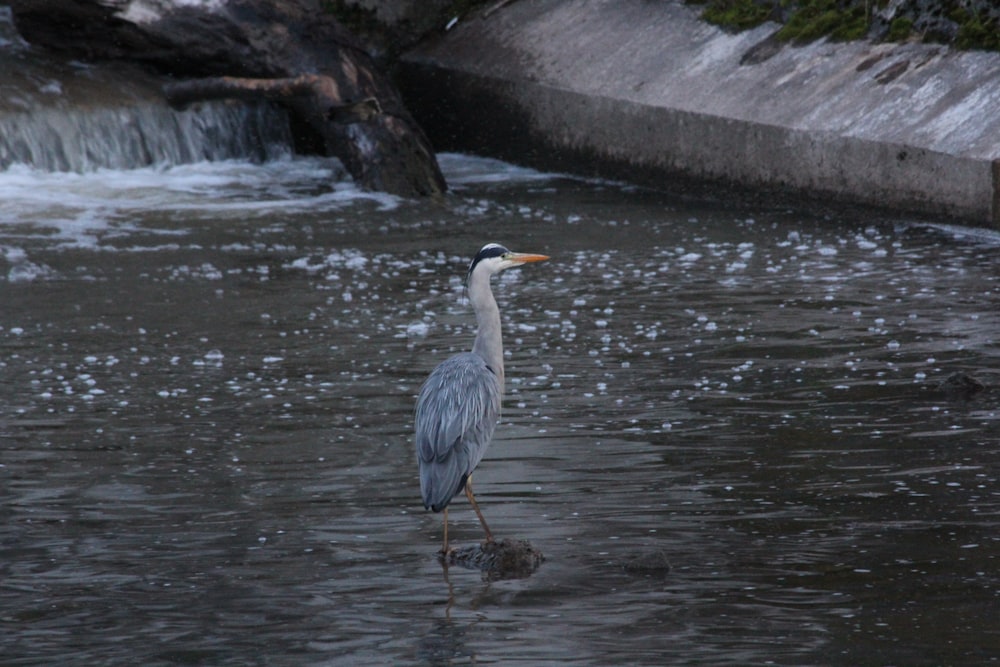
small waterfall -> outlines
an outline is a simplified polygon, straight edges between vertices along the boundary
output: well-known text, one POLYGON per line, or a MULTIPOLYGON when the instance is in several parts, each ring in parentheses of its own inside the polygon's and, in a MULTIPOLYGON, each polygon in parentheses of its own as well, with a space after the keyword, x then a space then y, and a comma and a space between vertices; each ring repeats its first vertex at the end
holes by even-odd
POLYGON ((97 66, 51 61, 20 39, 13 28, 8 8, 0 7, 0 171, 20 163, 40 170, 84 172, 102 168, 128 169, 154 165, 175 165, 205 160, 246 159, 264 161, 289 155, 292 150, 292 138, 286 113, 270 105, 221 102, 201 103, 180 111, 167 105, 160 92, 160 81, 138 70, 117 65, 97 66))
POLYGON ((0 113, 0 170, 21 163, 41 170, 86 172, 100 168, 127 169, 153 165, 174 165, 199 161, 241 158, 263 161, 290 154, 291 138, 286 115, 268 106, 212 102, 181 112, 164 105, 147 104, 134 106, 78 109, 46 108, 17 113, 0 113))

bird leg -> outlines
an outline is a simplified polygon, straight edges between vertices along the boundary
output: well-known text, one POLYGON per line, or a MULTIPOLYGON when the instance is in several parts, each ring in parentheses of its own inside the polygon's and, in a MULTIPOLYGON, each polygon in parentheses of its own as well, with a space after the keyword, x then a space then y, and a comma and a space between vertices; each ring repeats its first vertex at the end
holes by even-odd
POLYGON ((448 554, 449 550, 448 545, 448 512, 446 507, 443 511, 444 522, 443 527, 443 545, 440 552, 443 556, 448 554))
POLYGON ((486 542, 488 543, 493 542, 493 536, 481 512, 477 502, 474 497, 471 486, 471 476, 466 480, 465 491, 466 495, 474 510, 486 534, 486 542))

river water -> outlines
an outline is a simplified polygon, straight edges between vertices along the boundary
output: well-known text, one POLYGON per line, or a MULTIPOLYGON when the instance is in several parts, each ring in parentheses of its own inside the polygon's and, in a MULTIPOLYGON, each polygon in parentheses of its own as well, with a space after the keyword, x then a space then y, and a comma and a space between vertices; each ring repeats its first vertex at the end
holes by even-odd
MULTIPOLYGON (((534 172, 487 160, 444 154, 441 162, 454 191, 443 202, 409 201, 357 191, 335 161, 294 157, 61 174, 15 166, 0 175, 0 652, 6 665, 722 664, 851 665, 983 664, 1000 660, 1000 389, 1000 235, 837 208, 751 205, 724 198, 701 200, 534 172), (499 580, 437 561, 442 518, 422 509, 411 437, 414 396, 423 378, 441 359, 470 346, 475 326, 461 286, 468 260, 487 240, 553 257, 494 280, 505 328, 508 385, 502 424, 476 478, 479 501, 497 536, 529 540, 547 560, 529 577, 499 580), (960 371, 988 386, 971 397, 942 392, 939 383, 960 371)), ((469 504, 455 500, 450 537, 460 547, 482 539, 469 504)))

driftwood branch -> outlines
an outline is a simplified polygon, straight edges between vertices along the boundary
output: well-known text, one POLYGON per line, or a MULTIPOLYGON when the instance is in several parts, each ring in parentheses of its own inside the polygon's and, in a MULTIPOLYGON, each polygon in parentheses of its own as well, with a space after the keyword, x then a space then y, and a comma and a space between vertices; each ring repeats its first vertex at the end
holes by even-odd
POLYGON ((327 119, 337 123, 346 124, 366 121, 383 112, 377 98, 371 97, 346 103, 342 100, 336 82, 328 75, 304 74, 294 77, 267 79, 231 77, 215 77, 168 84, 163 90, 170 104, 181 107, 194 102, 217 99, 262 100, 286 102, 294 98, 312 98, 319 108, 326 108, 327 119))
POLYGON ((216 99, 227 99, 284 101, 292 98, 312 95, 329 98, 337 103, 342 103, 336 84, 331 77, 323 75, 305 74, 294 77, 269 79, 230 77, 226 76, 199 79, 168 84, 163 90, 170 104, 181 106, 197 101, 216 99))

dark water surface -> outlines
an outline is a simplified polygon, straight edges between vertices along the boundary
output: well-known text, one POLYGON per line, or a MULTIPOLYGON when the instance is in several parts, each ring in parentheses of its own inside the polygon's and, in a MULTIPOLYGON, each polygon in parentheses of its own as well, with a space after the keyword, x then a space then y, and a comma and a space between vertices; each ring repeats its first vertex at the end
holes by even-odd
MULTIPOLYGON (((1000 661, 1000 388, 954 398, 935 389, 951 373, 967 372, 989 386, 1000 386, 1000 236, 877 218, 857 212, 750 209, 536 174, 490 162, 445 155, 445 168, 456 189, 445 203, 412 202, 362 194, 338 179, 333 163, 305 160, 58 175, 16 170, 0 175, 0 662, 7 665, 182 664, 235 665, 445 664, 974 665, 1000 661), (504 316, 508 385, 504 420, 476 477, 478 498, 497 536, 529 539, 548 559, 530 578, 489 582, 476 571, 439 565, 440 516, 422 510, 410 433, 414 396, 424 376, 448 354, 470 347, 474 328, 460 280, 471 254, 492 240, 553 259, 504 274, 494 285, 504 316)), ((461 546, 482 538, 468 503, 455 501, 451 539, 461 546)))

